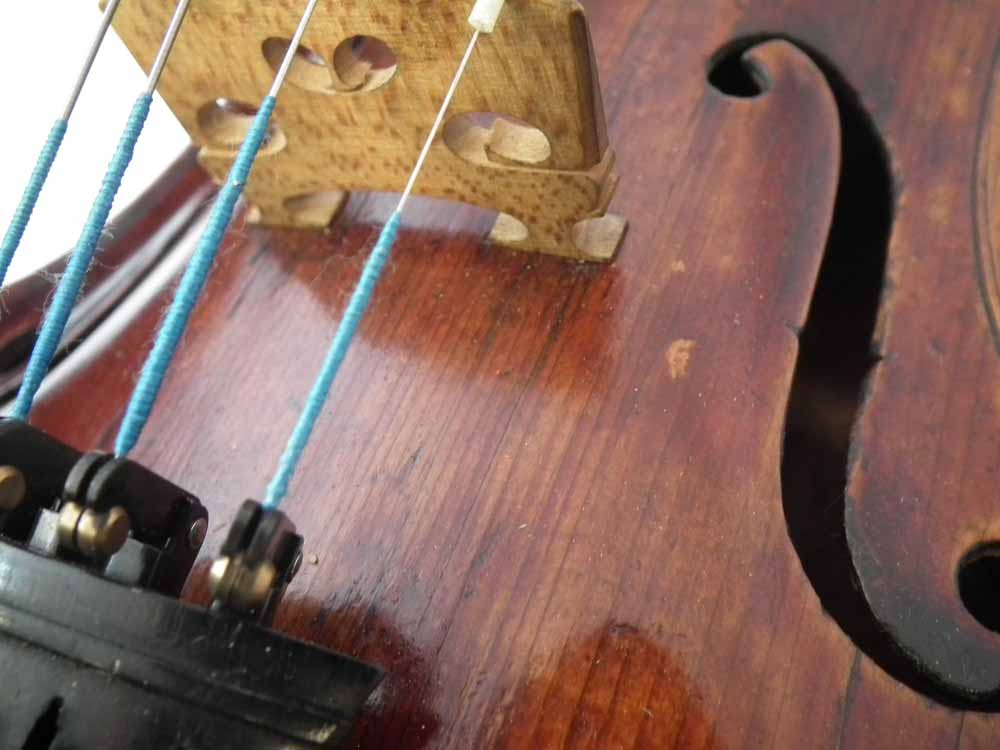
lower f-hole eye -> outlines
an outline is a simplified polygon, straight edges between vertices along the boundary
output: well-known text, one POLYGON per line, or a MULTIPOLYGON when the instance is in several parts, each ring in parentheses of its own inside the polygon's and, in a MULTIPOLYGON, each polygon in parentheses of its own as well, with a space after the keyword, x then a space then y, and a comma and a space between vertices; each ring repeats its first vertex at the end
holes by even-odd
POLYGON ((1000 542, 991 542, 977 547, 967 554, 960 564, 957 573, 957 581, 960 597, 967 611, 982 625, 992 631, 1000 633, 1000 598, 997 594, 1000 589, 1000 542))

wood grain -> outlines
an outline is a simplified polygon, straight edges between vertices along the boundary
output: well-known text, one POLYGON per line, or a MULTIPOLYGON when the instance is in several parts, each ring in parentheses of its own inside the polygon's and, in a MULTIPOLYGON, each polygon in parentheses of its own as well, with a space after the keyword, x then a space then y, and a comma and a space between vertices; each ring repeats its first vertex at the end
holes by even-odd
POLYGON ((891 249, 891 282, 883 303, 883 332, 877 345, 883 358, 872 374, 866 407, 856 428, 854 448, 858 455, 848 482, 847 527, 859 579, 878 619, 928 672, 976 697, 995 697, 1000 689, 1000 636, 980 623, 963 604, 957 583, 960 566, 969 553, 1000 538, 1000 511, 995 500, 1000 437, 1000 402, 997 398, 1000 365, 989 321, 994 312, 992 261, 998 224, 983 203, 1000 196, 991 186, 1000 152, 989 145, 998 110, 995 102, 997 26, 983 26, 967 32, 976 57, 963 47, 946 56, 939 47, 959 25, 959 17, 938 8, 934 30, 923 37, 916 59, 933 60, 939 74, 975 87, 976 98, 964 87, 954 85, 927 108, 912 114, 931 129, 922 180, 904 182, 891 249), (920 211, 920 221, 909 219, 909 213, 920 211))
MULTIPOLYGON (((975 180, 990 98, 1000 17, 993 2, 755 0, 694 3, 594 0, 587 4, 622 181, 615 206, 634 220, 619 259, 605 268, 511 253, 484 240, 495 217, 476 209, 424 199, 413 205, 400 244, 285 506, 307 539, 307 560, 277 621, 281 629, 384 666, 391 675, 348 746, 360 748, 633 748, 988 748, 1000 737, 995 715, 943 706, 887 674, 826 615, 788 536, 779 469, 788 392, 834 212, 841 162, 840 119, 825 76, 801 49, 818 50, 855 90, 888 148, 896 186, 888 275, 875 347, 881 354, 858 419, 848 494, 853 540, 876 552, 859 571, 877 617, 903 638, 915 622, 936 649, 947 638, 965 639, 991 667, 997 639, 960 610, 953 577, 958 556, 994 531, 1000 369, 977 272, 975 180), (766 91, 752 99, 724 96, 705 81, 718 49, 764 30, 792 38, 751 48, 751 60, 768 75, 766 91), (902 590, 913 606, 898 609, 891 597, 902 590)), ((324 234, 235 226, 137 457, 202 497, 214 515, 205 555, 212 555, 240 501, 262 493, 391 200, 354 195, 334 228, 324 234)), ((170 286, 167 273, 58 370, 36 413, 38 424, 80 447, 109 446, 170 286)), ((205 602, 205 557, 188 595, 205 602)))
POLYGON ((1000 44, 991 63, 989 103, 988 108, 980 123, 979 143, 974 188, 975 209, 977 214, 975 246, 984 301, 998 349, 1000 351, 1000 218, 997 213, 1000 209, 1000 44))

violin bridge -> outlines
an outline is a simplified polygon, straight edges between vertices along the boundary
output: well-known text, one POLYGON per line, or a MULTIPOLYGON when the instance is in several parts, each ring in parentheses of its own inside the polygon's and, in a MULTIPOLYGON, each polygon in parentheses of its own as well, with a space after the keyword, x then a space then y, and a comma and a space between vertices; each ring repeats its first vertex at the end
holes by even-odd
MULTIPOLYGON (((470 204, 500 213, 490 237, 502 246, 590 261, 611 261, 627 229, 625 219, 607 214, 617 183, 587 22, 580 4, 566 0, 510 2, 494 34, 483 37, 414 192, 470 204)), ((251 205, 250 219, 271 226, 323 228, 336 218, 350 191, 402 192, 468 38, 467 7, 455 2, 414 3, 409 0, 365 0, 353 3, 325 0, 319 6, 291 68, 268 139, 244 193, 251 205)), ((296 3, 262 3, 249 0, 216 0, 192 8, 158 89, 200 149, 199 161, 216 180, 225 180, 255 113, 254 105, 266 92, 286 50, 300 10, 296 3)), ((113 25, 144 69, 152 65, 156 40, 169 23, 170 3, 125 3, 113 25)))

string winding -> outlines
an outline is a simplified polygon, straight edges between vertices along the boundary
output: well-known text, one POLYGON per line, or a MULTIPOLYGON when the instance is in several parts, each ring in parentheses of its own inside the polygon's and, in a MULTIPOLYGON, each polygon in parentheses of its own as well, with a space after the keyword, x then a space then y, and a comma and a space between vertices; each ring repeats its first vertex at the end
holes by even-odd
POLYGON ((38 157, 31 176, 0 247, 0 286, 2 286, 13 258, 23 236, 68 129, 68 120, 59 117, 55 122, 38 157))
POLYGON ((135 446, 151 414, 166 375, 174 358, 193 311, 202 293, 216 256, 257 156, 267 137, 270 121, 276 105, 275 96, 269 96, 264 99, 224 186, 221 190, 209 218, 208 223, 177 290, 169 310, 161 325, 152 350, 146 362, 134 391, 116 440, 115 452, 118 457, 126 456, 135 446))
POLYGON ((119 5, 121 0, 111 0, 107 4, 99 26, 88 51, 62 115, 56 120, 39 155, 28 183, 0 246, 0 286, 2 286, 11 263, 21 241, 66 134, 69 122, 119 5))
POLYGON ((327 400, 333 384, 373 296, 398 237, 402 216, 397 209, 385 225, 365 267, 341 321, 321 369, 280 461, 278 468, 268 488, 264 507, 272 509, 277 508, 287 494, 289 485, 327 400))
POLYGON ((29 417, 39 388, 50 367, 56 350, 61 340, 69 317, 82 288, 125 173, 133 157, 136 145, 148 117, 152 101, 151 93, 143 93, 137 98, 78 242, 64 271, 34 347, 12 412, 12 417, 25 421, 29 417))
MULTIPOLYGON (((376 286, 384 270, 398 237, 403 212, 411 196, 473 54, 483 29, 474 24, 474 32, 394 212, 383 229, 378 241, 369 258, 336 333, 324 363, 286 447, 274 476, 268 487, 264 508, 277 509, 286 497, 291 481, 331 391, 332 386, 356 334, 361 320, 371 301, 376 286)), ((485 16, 494 20, 503 4, 491 0, 485 4, 493 7, 485 16)))

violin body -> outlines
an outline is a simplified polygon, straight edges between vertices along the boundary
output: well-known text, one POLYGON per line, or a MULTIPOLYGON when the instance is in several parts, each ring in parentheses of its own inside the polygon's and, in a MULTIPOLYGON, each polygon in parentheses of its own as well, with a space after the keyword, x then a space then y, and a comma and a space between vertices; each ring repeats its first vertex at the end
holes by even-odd
MULTIPOLYGON (((990 626, 991 543, 1000 537, 997 493, 1000 416, 1000 6, 993 2, 763 0, 682 2, 588 0, 588 14, 620 182, 612 209, 629 218, 630 230, 613 264, 587 264, 496 247, 486 239, 494 217, 481 209, 423 198, 410 205, 397 250, 334 390, 285 508, 305 540, 305 561, 275 620, 276 629, 379 666, 387 675, 347 748, 581 748, 993 748, 999 746, 1000 636, 990 626)), ((207 603, 209 558, 241 503, 265 488, 391 200, 358 192, 325 232, 258 227, 237 216, 135 459, 200 497, 213 521, 186 598, 207 603)), ((175 217, 204 199, 207 181, 190 158, 173 175, 171 200, 152 190, 142 220, 171 230, 165 250, 146 253, 103 313, 81 327, 41 394, 33 424, 81 449, 108 449, 198 224, 177 230, 175 217)), ((48 290, 36 282, 5 292, 18 321, 38 318, 48 290)), ((26 323, 4 339, 7 383, 15 382, 26 323)))

